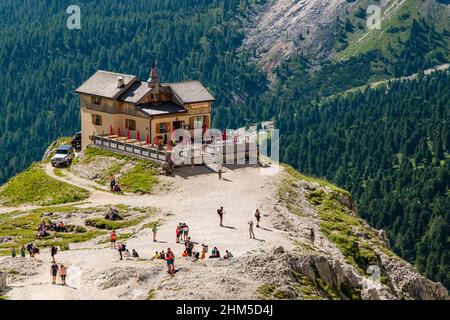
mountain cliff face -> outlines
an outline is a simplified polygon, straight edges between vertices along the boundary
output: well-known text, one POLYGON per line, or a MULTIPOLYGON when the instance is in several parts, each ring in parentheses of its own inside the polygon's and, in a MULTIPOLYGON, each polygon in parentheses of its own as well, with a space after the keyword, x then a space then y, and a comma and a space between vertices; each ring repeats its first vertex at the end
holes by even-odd
POLYGON ((391 251, 389 241, 383 231, 374 229, 358 216, 356 208, 349 193, 324 182, 307 178, 288 167, 281 180, 278 194, 279 200, 274 208, 276 213, 274 226, 290 234, 298 246, 288 253, 281 248, 276 249, 273 255, 255 257, 250 264, 260 267, 255 270, 245 269, 256 274, 263 275, 268 284, 269 296, 279 291, 289 298, 364 299, 449 299, 448 292, 442 284, 433 282, 420 275, 411 265, 397 256, 391 251))
POLYGON ((392 55, 397 51, 401 51, 402 43, 409 34, 412 22, 422 20, 433 30, 446 33, 445 28, 450 26, 450 7, 445 1, 433 0, 428 1, 410 0, 384 0, 378 1, 360 0, 356 1, 340 0, 300 0, 296 1, 286 0, 268 0, 253 9, 248 18, 245 30, 246 35, 241 50, 250 51, 259 65, 274 80, 273 71, 285 61, 303 56, 308 58, 315 65, 320 65, 331 59, 340 60, 344 59, 374 50, 382 50, 385 55, 392 55), (381 28, 367 28, 367 20, 374 12, 368 12, 369 5, 376 5, 380 7, 381 13, 381 28))
POLYGON ((336 32, 336 23, 339 18, 345 16, 346 9, 352 5, 345 0, 270 0, 254 10, 246 29, 246 37, 243 43, 243 48, 247 50, 253 50, 255 55, 264 71, 269 72, 278 66, 284 61, 305 51, 315 56, 318 61, 323 61, 328 59, 334 51, 336 32))

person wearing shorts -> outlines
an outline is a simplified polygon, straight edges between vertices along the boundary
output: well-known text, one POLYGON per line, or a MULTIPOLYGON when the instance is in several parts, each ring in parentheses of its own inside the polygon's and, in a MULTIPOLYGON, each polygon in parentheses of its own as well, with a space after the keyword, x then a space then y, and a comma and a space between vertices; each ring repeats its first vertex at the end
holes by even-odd
POLYGON ((52 262, 55 263, 56 263, 56 261, 55 257, 57 253, 57 248, 54 246, 52 246, 50 250, 51 254, 52 262))
POLYGON ((256 208, 255 217, 257 222, 256 226, 257 228, 261 227, 259 225, 261 217, 261 215, 258 208, 257 210, 256 208))
POLYGON ((115 249, 116 245, 115 243, 116 243, 117 236, 115 232, 116 231, 112 231, 110 238, 111 238, 111 249, 115 249))
POLYGON ((58 272, 59 268, 57 264, 55 263, 53 263, 51 267, 52 283, 52 284, 56 284, 56 279, 58 272))
POLYGON ((219 214, 220 222, 220 226, 224 227, 223 226, 223 213, 224 215, 223 207, 219 207, 221 208, 217 210, 218 216, 219 214))

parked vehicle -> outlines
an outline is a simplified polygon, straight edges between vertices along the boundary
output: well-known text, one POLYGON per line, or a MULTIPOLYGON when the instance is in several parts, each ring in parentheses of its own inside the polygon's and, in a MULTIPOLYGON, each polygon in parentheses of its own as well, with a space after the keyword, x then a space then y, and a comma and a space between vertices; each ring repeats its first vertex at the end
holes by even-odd
POLYGON ((69 166, 72 162, 75 156, 75 152, 73 147, 68 145, 62 145, 57 148, 55 155, 51 158, 51 162, 52 166, 57 167, 61 166, 65 167, 69 166))
POLYGON ((71 144, 73 148, 77 151, 81 151, 82 146, 81 143, 81 132, 77 132, 71 141, 71 144))

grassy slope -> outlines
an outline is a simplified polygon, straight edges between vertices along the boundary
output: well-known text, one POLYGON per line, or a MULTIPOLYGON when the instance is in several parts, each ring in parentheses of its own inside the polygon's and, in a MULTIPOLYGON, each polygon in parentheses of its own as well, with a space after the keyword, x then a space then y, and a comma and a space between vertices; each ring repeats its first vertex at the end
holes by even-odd
MULTIPOLYGON (((159 172, 159 165, 151 161, 141 160, 118 154, 97 148, 87 148, 85 151, 84 157, 81 161, 85 163, 89 163, 93 161, 98 157, 102 156, 107 157, 113 157, 117 159, 129 161, 135 163, 133 168, 118 177, 117 181, 122 187, 123 191, 130 192, 134 192, 151 193, 154 188, 159 182, 157 175, 159 172)), ((99 180, 100 183, 105 184, 109 182, 110 176, 118 174, 121 169, 121 165, 114 165, 104 172, 99 180)), ((78 163, 77 159, 74 163, 78 163)))
MULTIPOLYGON (((318 179, 305 176, 300 173, 291 167, 287 167, 287 177, 280 186, 280 197, 285 202, 287 207, 292 213, 302 215, 303 213, 296 200, 299 196, 294 183, 297 180, 304 180, 310 182, 316 182, 322 187, 330 188, 332 192, 326 192, 320 189, 312 190, 306 194, 306 198, 316 209, 320 217, 320 228, 322 233, 342 252, 348 263, 352 265, 356 268, 363 274, 365 274, 368 266, 379 263, 379 258, 375 248, 392 257, 397 257, 394 253, 383 246, 377 235, 372 229, 368 228, 360 217, 355 212, 339 201, 337 194, 351 199, 349 192, 335 186, 328 182, 318 179), (361 238, 358 233, 364 234, 366 238, 361 238)), ((382 283, 388 283, 386 276, 382 272, 382 283)))
POLYGON ((87 190, 58 181, 46 175, 42 166, 38 164, 34 164, 30 168, 14 177, 1 188, 0 195, 0 203, 10 206, 26 204, 39 205, 54 205, 81 201, 89 197, 89 193, 87 190))
MULTIPOLYGON (((14 242, 0 244, 0 255, 8 255, 13 245, 19 250, 21 245, 33 242, 39 247, 57 246, 64 248, 71 243, 76 243, 88 241, 99 236, 107 234, 105 230, 120 229, 136 225, 150 218, 156 213, 156 209, 152 208, 134 208, 119 204, 115 206, 124 217, 124 220, 118 221, 112 221, 101 218, 92 218, 85 221, 87 227, 66 225, 70 232, 55 232, 50 236, 43 238, 36 238, 37 229, 42 220, 50 221, 52 218, 44 215, 43 213, 52 212, 54 216, 60 213, 76 212, 80 210, 86 210, 102 214, 109 210, 108 206, 95 207, 82 209, 76 206, 56 206, 44 207, 32 210, 18 211, 2 214, 0 214, 0 236, 10 236, 14 237, 14 242), (136 211, 143 215, 136 217, 132 216, 136 211)), ((123 240, 131 237, 135 234, 129 233, 120 233, 117 240, 123 240)), ((148 221, 147 224, 152 225, 157 222, 158 226, 162 221, 148 221)), ((106 243, 109 238, 106 240, 102 239, 97 243, 106 243)), ((144 224, 142 228, 147 227, 144 224)))
MULTIPOLYGON (((99 230, 88 230, 82 227, 70 228, 74 231, 65 233, 59 232, 55 233, 51 236, 39 239, 36 238, 37 229, 43 218, 49 221, 49 218, 44 217, 44 213, 49 212, 57 213, 68 212, 76 212, 80 208, 73 206, 60 206, 56 207, 44 207, 37 209, 25 211, 16 211, 0 215, 0 236, 10 236, 14 237, 14 243, 8 243, 0 244, 0 255, 9 254, 12 245, 19 249, 22 244, 33 242, 40 247, 45 247, 53 245, 63 247, 70 243, 75 243, 87 241, 104 233, 99 230)), ((98 210, 98 208, 92 208, 92 210, 98 210)))
MULTIPOLYGON (((355 14, 360 8, 365 11, 371 2, 364 1, 358 6, 354 6, 354 11, 350 16, 350 20, 355 27, 354 31, 346 35, 349 37, 349 46, 337 54, 336 60, 344 60, 350 57, 366 53, 373 50, 380 49, 385 56, 390 57, 393 51, 396 52, 401 49, 401 44, 399 41, 403 42, 407 40, 410 34, 410 28, 414 19, 417 20, 425 16, 425 2, 420 0, 406 0, 400 5, 395 5, 396 0, 390 0, 382 10, 382 17, 381 29, 369 30, 366 26, 366 19, 362 19, 355 16, 355 14), (358 24, 364 28, 358 28, 358 24)), ((445 29, 450 30, 450 22, 448 18, 450 11, 450 6, 439 6, 439 17, 436 18, 435 25, 437 31, 441 32, 445 29)), ((444 51, 448 57, 450 50, 450 42, 444 51)))

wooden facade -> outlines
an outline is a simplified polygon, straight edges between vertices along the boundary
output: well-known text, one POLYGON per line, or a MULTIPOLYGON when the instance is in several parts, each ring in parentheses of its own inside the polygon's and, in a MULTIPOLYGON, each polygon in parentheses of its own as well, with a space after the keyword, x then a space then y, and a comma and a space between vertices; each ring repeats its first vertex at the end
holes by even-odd
POLYGON ((148 82, 143 82, 136 77, 101 71, 95 74, 76 90, 80 97, 82 144, 83 149, 93 142, 93 136, 113 134, 145 142, 150 141, 150 145, 167 144, 171 138, 173 129, 189 129, 193 138, 194 125, 201 125, 203 131, 210 127, 210 117, 212 105, 214 98, 200 82, 192 81, 164 84, 159 82, 154 66, 148 82))

